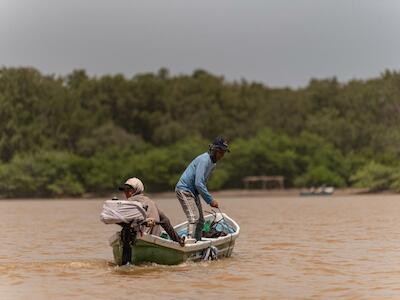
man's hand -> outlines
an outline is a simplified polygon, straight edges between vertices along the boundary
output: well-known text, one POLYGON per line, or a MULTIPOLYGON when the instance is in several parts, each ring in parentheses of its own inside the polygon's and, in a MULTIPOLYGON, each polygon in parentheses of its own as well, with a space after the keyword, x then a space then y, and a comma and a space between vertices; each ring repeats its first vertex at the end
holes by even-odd
POLYGON ((155 219, 153 218, 148 218, 145 220, 148 227, 153 227, 157 224, 155 224, 155 219))
POLYGON ((210 204, 211 207, 218 208, 218 202, 216 200, 212 200, 210 204))

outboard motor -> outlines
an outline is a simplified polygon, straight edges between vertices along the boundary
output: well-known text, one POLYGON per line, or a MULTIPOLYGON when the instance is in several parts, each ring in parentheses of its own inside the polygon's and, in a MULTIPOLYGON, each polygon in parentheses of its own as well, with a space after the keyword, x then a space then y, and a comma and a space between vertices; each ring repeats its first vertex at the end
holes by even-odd
POLYGON ((122 223, 118 224, 122 226, 121 234, 121 238, 123 250, 122 255, 122 265, 125 265, 130 263, 132 259, 132 246, 136 241, 137 232, 131 226, 131 224, 122 223))
POLYGON ((101 221, 106 224, 119 224, 122 228, 120 236, 123 247, 122 260, 122 265, 125 265, 131 262, 132 258, 132 247, 136 240, 138 230, 141 224, 143 224, 146 219, 146 208, 141 202, 129 200, 119 200, 114 198, 111 200, 106 200, 103 205, 103 209, 100 216, 101 221))

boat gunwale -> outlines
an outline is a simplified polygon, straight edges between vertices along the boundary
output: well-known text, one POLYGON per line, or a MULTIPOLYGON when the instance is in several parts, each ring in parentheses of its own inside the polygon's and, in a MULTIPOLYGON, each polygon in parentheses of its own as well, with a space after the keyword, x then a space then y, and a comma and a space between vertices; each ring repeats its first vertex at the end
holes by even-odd
MULTIPOLYGON (((202 240, 197 242, 193 244, 187 244, 183 247, 176 242, 161 237, 148 234, 144 233, 141 237, 140 235, 136 238, 139 240, 156 245, 180 251, 181 252, 191 252, 201 250, 211 246, 217 246, 222 245, 228 243, 230 244, 235 241, 238 236, 240 232, 240 226, 231 218, 224 213, 222 213, 223 218, 230 222, 233 227, 235 228, 235 232, 222 237, 216 238, 202 238, 202 240)), ((186 225, 189 222, 187 221, 174 226, 174 228, 177 229, 186 225)), ((214 216, 211 214, 204 216, 205 221, 206 220, 214 216)))

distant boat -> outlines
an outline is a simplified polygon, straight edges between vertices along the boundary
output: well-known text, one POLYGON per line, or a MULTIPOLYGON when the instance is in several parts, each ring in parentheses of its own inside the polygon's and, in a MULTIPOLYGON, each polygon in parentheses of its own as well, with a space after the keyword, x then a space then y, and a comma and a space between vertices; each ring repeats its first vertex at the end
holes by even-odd
POLYGON ((318 188, 313 188, 306 190, 304 190, 300 191, 300 196, 328 196, 333 194, 334 192, 334 187, 327 187, 323 186, 318 188))
MULTIPOLYGON (((236 240, 239 235, 240 227, 235 221, 223 213, 218 213, 205 216, 205 221, 211 222, 219 219, 219 229, 224 232, 224 235, 216 238, 202 238, 202 240, 191 244, 186 244, 183 248, 176 242, 169 239, 165 233, 161 233, 161 237, 144 233, 141 235, 135 231, 132 243, 130 242, 130 249, 124 248, 129 246, 125 246, 121 239, 122 231, 118 232, 111 237, 110 241, 110 245, 113 249, 114 260, 117 265, 149 263, 155 263, 165 265, 174 265, 182 263, 186 261, 198 261, 203 259, 211 253, 213 258, 227 257, 231 256, 236 240), (128 258, 126 258, 126 253, 129 253, 128 258)), ((179 235, 183 235, 187 233, 187 229, 188 221, 175 226, 175 229, 179 235)))

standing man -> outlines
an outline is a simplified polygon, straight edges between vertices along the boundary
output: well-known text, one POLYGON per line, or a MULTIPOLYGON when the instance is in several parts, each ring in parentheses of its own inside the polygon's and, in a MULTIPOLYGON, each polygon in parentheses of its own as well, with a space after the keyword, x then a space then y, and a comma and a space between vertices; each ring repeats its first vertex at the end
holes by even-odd
POLYGON ((175 189, 177 197, 189 222, 188 231, 188 243, 190 238, 194 238, 196 241, 201 239, 202 231, 204 220, 202 208, 199 196, 200 194, 204 201, 212 207, 218 208, 218 202, 212 197, 207 188, 206 184, 208 179, 216 165, 216 162, 223 158, 225 152, 229 152, 227 140, 222 137, 217 137, 213 143, 209 145, 209 151, 197 156, 189 165, 183 173, 178 182, 175 189))

